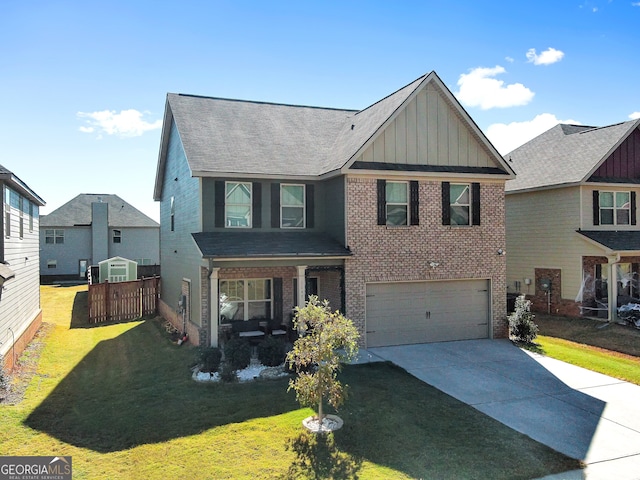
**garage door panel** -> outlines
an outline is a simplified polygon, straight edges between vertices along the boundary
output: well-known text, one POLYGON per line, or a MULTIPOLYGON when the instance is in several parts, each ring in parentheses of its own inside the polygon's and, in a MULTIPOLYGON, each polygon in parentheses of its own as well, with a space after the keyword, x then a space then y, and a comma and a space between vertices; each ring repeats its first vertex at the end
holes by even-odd
POLYGON ((489 289, 487 280, 470 280, 465 281, 403 282, 367 285, 366 311, 367 345, 371 347, 376 346, 487 338, 489 330, 489 289))

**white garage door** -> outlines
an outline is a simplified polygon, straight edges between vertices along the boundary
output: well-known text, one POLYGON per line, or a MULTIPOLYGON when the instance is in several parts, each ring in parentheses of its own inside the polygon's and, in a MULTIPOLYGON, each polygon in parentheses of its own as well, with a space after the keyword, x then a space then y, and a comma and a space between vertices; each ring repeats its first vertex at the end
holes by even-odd
POLYGON ((486 338, 489 336, 489 280, 466 280, 458 281, 371 283, 366 286, 366 330, 368 347, 486 338))

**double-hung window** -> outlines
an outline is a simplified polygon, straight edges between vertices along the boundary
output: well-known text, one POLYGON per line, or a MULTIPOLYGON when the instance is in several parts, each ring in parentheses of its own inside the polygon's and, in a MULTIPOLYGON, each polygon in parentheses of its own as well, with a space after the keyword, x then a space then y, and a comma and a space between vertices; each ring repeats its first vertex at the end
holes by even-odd
POLYGON ((252 224, 251 218, 252 210, 252 184, 243 182, 225 182, 225 227, 231 227, 250 228, 252 224))
POLYGON ((45 244, 64 244, 64 229, 46 229, 45 232, 45 244))
POLYGON ((281 215, 281 228, 305 228, 305 185, 299 184, 281 184, 281 197, 280 201, 281 215))
POLYGON ((118 244, 122 243, 122 234, 121 230, 115 229, 113 231, 113 243, 115 244, 117 243, 118 244))
POLYGON ((470 184, 451 184, 449 192, 449 200, 451 225, 470 225, 471 197, 470 188, 470 184))
POLYGON ((239 280, 220 280, 220 317, 222 321, 243 320, 272 317, 272 279, 241 279, 239 280))
POLYGON ((385 194, 386 204, 386 224, 392 226, 399 226, 408 225, 408 213, 409 205, 408 182, 397 182, 387 181, 385 194))
POLYGON ((599 219, 601 225, 630 225, 631 221, 631 203, 630 198, 631 196, 629 191, 615 192, 601 191, 599 194, 599 219))

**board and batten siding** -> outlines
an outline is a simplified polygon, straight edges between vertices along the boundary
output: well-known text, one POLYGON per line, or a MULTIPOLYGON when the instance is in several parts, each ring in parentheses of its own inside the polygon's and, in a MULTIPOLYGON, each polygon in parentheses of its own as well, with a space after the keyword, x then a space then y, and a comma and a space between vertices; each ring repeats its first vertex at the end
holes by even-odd
POLYGON ((507 280, 508 292, 515 292, 515 281, 521 282, 520 293, 535 294, 535 268, 555 268, 562 270, 562 298, 574 300, 579 291, 582 281, 582 255, 600 255, 601 251, 580 238, 576 231, 579 227, 580 211, 580 187, 572 187, 521 193, 511 193, 506 195, 507 280), (531 279, 531 285, 525 285, 525 278, 531 279))
POLYGON ((201 289, 200 278, 201 257, 190 233, 201 231, 201 194, 200 179, 192 177, 186 158, 183 146, 176 125, 172 122, 160 204, 160 262, 162 266, 162 286, 161 299, 170 307, 175 309, 182 291, 182 283, 184 278, 191 280, 192 295, 190 320, 197 325, 201 325, 201 304, 194 299, 199 298, 201 289), (171 231, 171 197, 174 197, 174 231, 171 231))
POLYGON ((0 302, 0 354, 5 355, 13 343, 13 338, 18 339, 31 324, 40 311, 39 270, 39 223, 37 214, 33 219, 33 229, 29 230, 29 220, 28 213, 24 213, 24 229, 23 238, 19 237, 20 220, 19 209, 5 205, 3 209, 10 208, 11 212, 11 235, 6 238, 6 229, 2 233, 4 240, 4 261, 8 263, 8 267, 15 273, 15 277, 5 283, 0 302))
POLYGON ((485 148, 435 86, 429 85, 419 92, 362 154, 357 160, 367 162, 407 164, 423 164, 447 166, 482 167, 493 167, 497 166, 485 148))

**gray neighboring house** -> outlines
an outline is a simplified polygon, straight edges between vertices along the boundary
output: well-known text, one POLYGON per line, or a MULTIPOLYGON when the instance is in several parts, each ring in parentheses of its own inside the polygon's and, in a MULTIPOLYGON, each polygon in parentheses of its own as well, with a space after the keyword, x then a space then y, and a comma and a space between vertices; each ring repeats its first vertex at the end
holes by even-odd
POLYGON ((504 184, 514 173, 436 74, 432 71, 361 111, 288 105, 176 94, 167 96, 154 196, 160 203, 162 282, 160 314, 188 333, 191 341, 201 345, 217 345, 230 332, 257 333, 258 325, 279 333, 290 320, 292 310, 312 293, 329 300, 332 308, 343 310, 359 330, 363 347, 506 336, 504 184))
POLYGON ((35 334, 42 322, 42 311, 40 307, 39 256, 39 207, 44 206, 45 202, 21 180, 10 171, 0 165, 0 181, 3 197, 1 217, 2 231, 0 238, 0 367, 11 370, 15 361, 35 334))
POLYGON ((159 265, 159 224, 116 195, 110 194, 80 194, 49 214, 40 218, 40 268, 42 281, 84 279, 89 267, 109 258, 117 256, 136 261, 140 265, 159 265))

